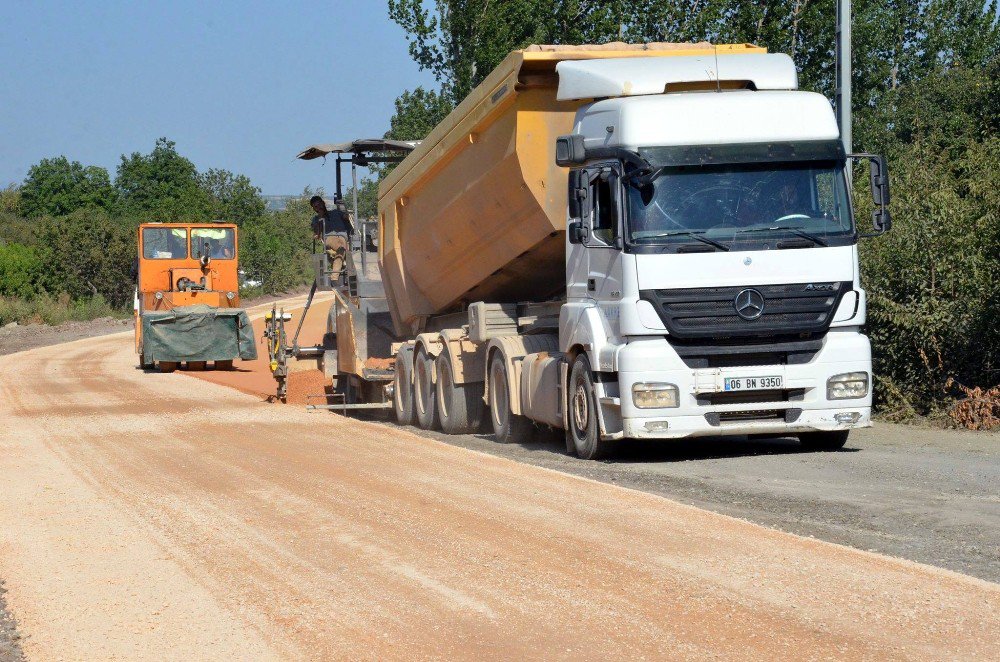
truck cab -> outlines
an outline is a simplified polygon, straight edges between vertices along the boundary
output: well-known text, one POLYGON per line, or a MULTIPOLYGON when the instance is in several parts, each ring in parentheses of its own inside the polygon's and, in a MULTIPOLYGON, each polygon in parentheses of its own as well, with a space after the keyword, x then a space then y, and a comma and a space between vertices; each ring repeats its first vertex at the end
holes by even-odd
MULTIPOLYGON (((798 434, 809 446, 840 447, 852 428, 870 426, 872 373, 869 340, 864 334, 866 296, 860 281, 857 244, 861 234, 854 220, 848 175, 849 165, 832 108, 822 95, 798 90, 792 59, 776 53, 732 56, 559 63, 559 99, 599 98, 578 109, 572 134, 558 139, 557 160, 569 168, 566 267, 567 298, 560 312, 559 343, 562 354, 577 357, 568 382, 569 430, 579 453, 590 455, 614 438, 673 438, 731 434, 798 434)), ((877 231, 888 229, 886 167, 880 157, 862 155, 872 161, 877 231)))

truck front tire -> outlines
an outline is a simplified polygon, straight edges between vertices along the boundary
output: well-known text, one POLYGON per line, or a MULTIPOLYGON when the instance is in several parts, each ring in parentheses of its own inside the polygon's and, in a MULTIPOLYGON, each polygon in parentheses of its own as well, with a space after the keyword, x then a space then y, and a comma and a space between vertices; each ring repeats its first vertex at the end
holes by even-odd
POLYGON ((612 452, 612 443, 601 439, 597 415, 597 401, 595 394, 592 369, 589 360, 585 354, 580 354, 575 360, 570 371, 568 389, 568 419, 566 427, 567 445, 582 459, 595 460, 607 457, 612 452))
POLYGON ((482 420, 484 383, 483 382, 459 384, 454 383, 454 373, 451 363, 450 354, 444 350, 436 359, 437 376, 436 395, 436 403, 442 430, 448 434, 468 434, 478 430, 482 420))
POLYGON ((508 377, 505 357, 498 352, 492 356, 489 368, 489 405, 491 422, 496 440, 501 443, 526 442, 532 439, 533 429, 533 424, 527 417, 519 415, 513 413, 511 407, 511 395, 508 388, 508 377))
POLYGON ((434 371, 434 359, 427 354, 425 349, 421 347, 414 356, 414 406, 418 427, 427 430, 432 430, 440 427, 440 422, 438 414, 434 381, 433 377, 434 371))
POLYGON ((393 392, 393 401, 395 417, 398 424, 403 425, 414 425, 415 421, 413 387, 413 349, 405 346, 400 348, 396 355, 393 392))
POLYGON ((849 436, 849 430, 842 430, 838 431, 831 431, 802 433, 798 435, 801 445, 805 450, 814 451, 834 451, 843 448, 847 441, 849 436))

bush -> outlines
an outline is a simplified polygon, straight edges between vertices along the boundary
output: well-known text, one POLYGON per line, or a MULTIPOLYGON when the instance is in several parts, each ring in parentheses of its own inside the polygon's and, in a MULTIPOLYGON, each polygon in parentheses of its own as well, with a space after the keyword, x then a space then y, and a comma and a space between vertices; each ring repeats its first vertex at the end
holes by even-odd
POLYGON ((6 244, 0 243, 0 295, 20 297, 30 297, 37 293, 42 275, 42 264, 35 250, 31 247, 18 244, 6 244))
POLYGON ((303 197, 290 202, 284 211, 267 214, 245 222, 241 230, 240 240, 241 252, 241 265, 248 280, 259 281, 259 294, 272 294, 285 291, 312 281, 311 253, 313 240, 309 222, 313 213, 307 201, 311 193, 307 191, 303 197))
POLYGON ((81 210, 65 216, 40 219, 38 252, 46 269, 41 283, 47 292, 67 293, 73 300, 83 300, 99 296, 114 307, 126 309, 133 299, 134 285, 131 275, 131 268, 136 256, 136 222, 128 219, 113 218, 103 211, 93 210, 81 210))
POLYGON ((862 274, 869 297, 869 332, 873 343, 878 404, 884 416, 897 421, 919 415, 944 416, 960 394, 951 382, 988 388, 1000 381, 1000 326, 995 323, 1000 305, 1000 138, 993 137, 953 159, 933 141, 923 138, 899 151, 893 160, 893 230, 885 236, 862 243, 862 274))

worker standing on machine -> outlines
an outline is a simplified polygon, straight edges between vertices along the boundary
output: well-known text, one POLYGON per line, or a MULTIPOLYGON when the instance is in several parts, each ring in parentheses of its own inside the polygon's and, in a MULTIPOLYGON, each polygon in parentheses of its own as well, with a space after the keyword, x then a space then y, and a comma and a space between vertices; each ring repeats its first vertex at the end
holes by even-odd
POLYGON ((354 232, 348 215, 338 208, 327 210, 326 204, 322 197, 315 195, 310 200, 310 204, 316 213, 311 222, 312 230, 316 239, 323 241, 331 276, 343 286, 347 281, 347 259, 350 243, 350 235, 354 232))

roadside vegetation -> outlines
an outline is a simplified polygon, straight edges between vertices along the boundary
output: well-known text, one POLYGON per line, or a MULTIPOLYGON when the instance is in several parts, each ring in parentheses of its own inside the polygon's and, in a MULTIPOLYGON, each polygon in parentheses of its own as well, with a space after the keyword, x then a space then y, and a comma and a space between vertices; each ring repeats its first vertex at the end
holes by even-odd
MULTIPOLYGON (((1000 193, 1000 29, 996 0, 856 0, 854 4, 854 150, 886 153, 891 168, 893 229, 888 235, 860 240, 863 284, 869 295, 868 329, 875 353, 876 401, 881 417, 898 421, 930 419, 981 429, 1000 428, 1000 193)), ((0 319, 59 319, 51 308, 128 311, 133 289, 128 269, 135 254, 134 228, 140 221, 226 219, 241 224, 242 265, 253 295, 285 291, 309 280, 308 190, 283 212, 266 212, 259 191, 246 177, 217 169, 200 172, 164 138, 147 154, 123 155, 113 180, 106 170, 59 157, 40 160, 23 183, 0 190, 0 319)), ((415 88, 398 96, 386 139, 420 140, 512 50, 533 44, 681 41, 748 42, 791 55, 800 69, 800 86, 834 97, 834 0, 709 0, 692 4, 659 0, 436 0, 388 0, 388 16, 405 30, 413 60, 436 76, 437 89, 415 88)), ((362 216, 375 216, 377 182, 387 169, 364 181, 359 191, 362 216)), ((859 171, 855 177, 859 228, 867 231, 867 174, 859 171)))
POLYGON ((273 294, 297 287, 308 280, 311 248, 309 190, 280 212, 267 211, 259 190, 245 176, 214 168, 200 173, 191 161, 179 154, 174 143, 161 137, 148 154, 123 155, 113 181, 105 168, 85 165, 62 156, 46 158, 32 166, 23 182, 0 191, 0 324, 37 322, 49 324, 131 314, 134 285, 130 272, 136 255, 136 229, 141 222, 223 220, 241 225, 242 272, 249 283, 245 295, 273 294))

